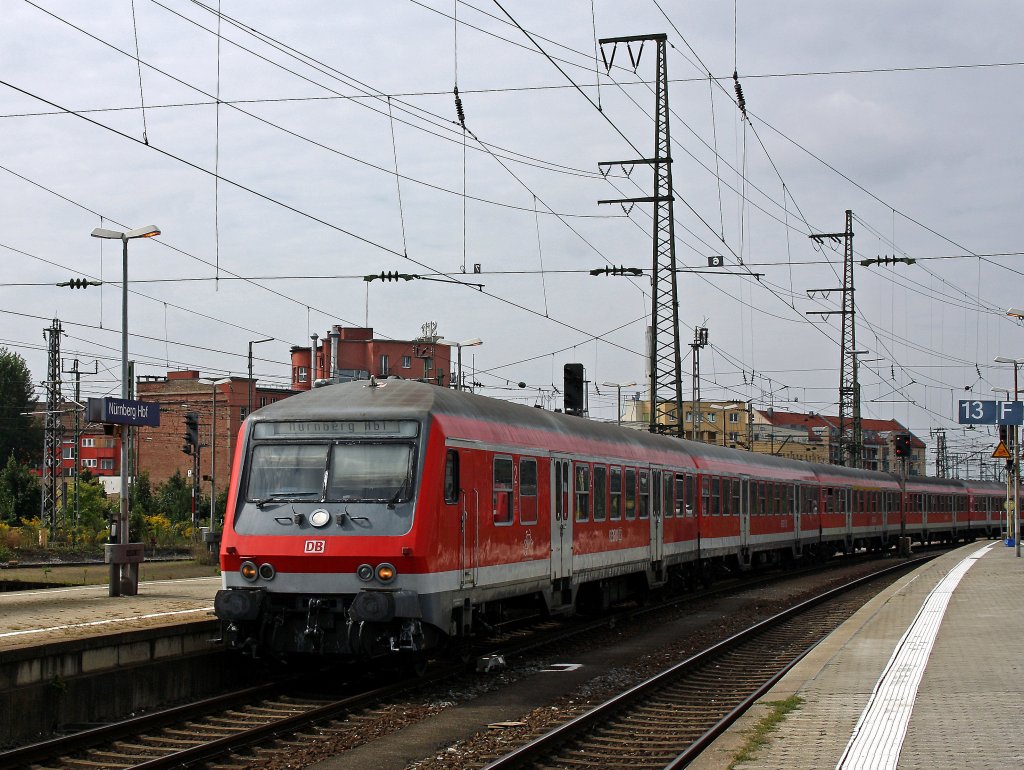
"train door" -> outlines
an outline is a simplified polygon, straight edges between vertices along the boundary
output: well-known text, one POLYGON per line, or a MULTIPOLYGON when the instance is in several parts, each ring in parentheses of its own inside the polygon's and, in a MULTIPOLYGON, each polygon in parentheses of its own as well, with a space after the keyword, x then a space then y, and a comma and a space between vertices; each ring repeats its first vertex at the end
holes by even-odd
POLYGON ((552 498, 551 508, 551 580, 572 577, 572 508, 571 503, 573 496, 571 487, 572 477, 570 470, 571 462, 566 458, 552 456, 550 485, 552 498))
POLYGON ((803 487, 795 484, 790 485, 791 493, 791 500, 790 511, 793 515, 794 537, 794 554, 799 556, 801 552, 801 512, 803 500, 803 487))
POLYGON ((477 577, 479 537, 479 515, 480 503, 478 482, 481 477, 479 458, 474 454, 463 453, 463 460, 471 460, 460 471, 478 481, 467 485, 461 492, 461 536, 460 559, 460 588, 475 587, 477 577))
POLYGON ((651 562, 656 564, 662 561, 664 557, 664 489, 662 481, 662 471, 653 469, 651 473, 650 498, 651 511, 650 520, 650 540, 651 562))
POLYGON ((738 506, 738 510, 733 513, 739 514, 740 547, 742 555, 749 553, 750 535, 750 481, 748 476, 741 476, 739 479, 732 482, 739 485, 738 506))

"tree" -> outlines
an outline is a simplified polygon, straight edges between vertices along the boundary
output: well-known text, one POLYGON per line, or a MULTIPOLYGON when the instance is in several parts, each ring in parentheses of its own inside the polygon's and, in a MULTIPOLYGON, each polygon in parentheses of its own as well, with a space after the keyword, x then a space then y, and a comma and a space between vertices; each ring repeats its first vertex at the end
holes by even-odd
POLYGON ((41 508, 41 491, 38 479, 27 468, 16 461, 13 454, 9 454, 6 465, 0 471, 0 522, 14 526, 19 526, 25 521, 39 516, 41 508))
POLYGON ((18 462, 25 464, 35 464, 41 461, 43 431, 36 417, 31 414, 38 400, 35 394, 30 372, 24 359, 18 354, 10 351, 4 347, 0 347, 0 461, 5 461, 12 453, 18 462))
POLYGON ((98 479, 83 476, 79 481, 79 506, 80 522, 83 528, 97 532, 101 532, 107 529, 113 508, 117 503, 107 499, 103 488, 98 479))
POLYGON ((192 488, 177 469, 174 474, 158 487, 155 495, 157 511, 172 521, 191 521, 192 511, 192 488))

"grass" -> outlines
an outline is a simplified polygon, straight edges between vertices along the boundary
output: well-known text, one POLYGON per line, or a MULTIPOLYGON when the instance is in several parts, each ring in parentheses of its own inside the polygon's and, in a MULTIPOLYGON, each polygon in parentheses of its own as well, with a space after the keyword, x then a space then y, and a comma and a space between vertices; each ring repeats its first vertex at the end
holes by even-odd
POLYGON ((789 713, 797 709, 803 704, 804 700, 795 695, 781 701, 775 701, 766 703, 770 710, 749 732, 747 741, 730 765, 730 770, 734 770, 736 765, 754 759, 759 751, 770 743, 770 734, 785 720, 789 713))

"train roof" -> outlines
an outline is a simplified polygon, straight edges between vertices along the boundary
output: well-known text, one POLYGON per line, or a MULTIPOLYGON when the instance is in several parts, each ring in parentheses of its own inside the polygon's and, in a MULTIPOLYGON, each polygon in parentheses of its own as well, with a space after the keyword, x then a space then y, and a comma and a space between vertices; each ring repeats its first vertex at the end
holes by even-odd
MULTIPOLYGON (((887 485, 899 481, 893 474, 809 462, 756 453, 628 428, 411 380, 395 379, 370 379, 319 387, 263 407, 253 413, 249 419, 254 423, 267 421, 421 419, 434 417, 451 426, 463 420, 488 424, 492 437, 521 443, 525 434, 537 447, 559 451, 573 451, 582 440, 624 451, 663 453, 674 457, 687 456, 692 466, 711 473, 748 474, 754 476, 772 475, 794 481, 849 482, 860 480, 887 485)), ((966 489, 968 485, 958 480, 908 477, 908 486, 942 486, 966 489)), ((988 483, 972 482, 971 486, 988 491, 988 483)))

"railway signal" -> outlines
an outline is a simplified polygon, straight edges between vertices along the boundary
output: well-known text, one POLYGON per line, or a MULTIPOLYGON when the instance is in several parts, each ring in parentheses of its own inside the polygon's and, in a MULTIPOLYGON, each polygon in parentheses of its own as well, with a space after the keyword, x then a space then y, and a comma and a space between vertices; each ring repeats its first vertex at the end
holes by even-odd
POLYGON ((198 414, 194 412, 188 412, 185 416, 185 426, 184 443, 181 450, 186 454, 190 455, 197 451, 199 446, 198 419, 198 414))

